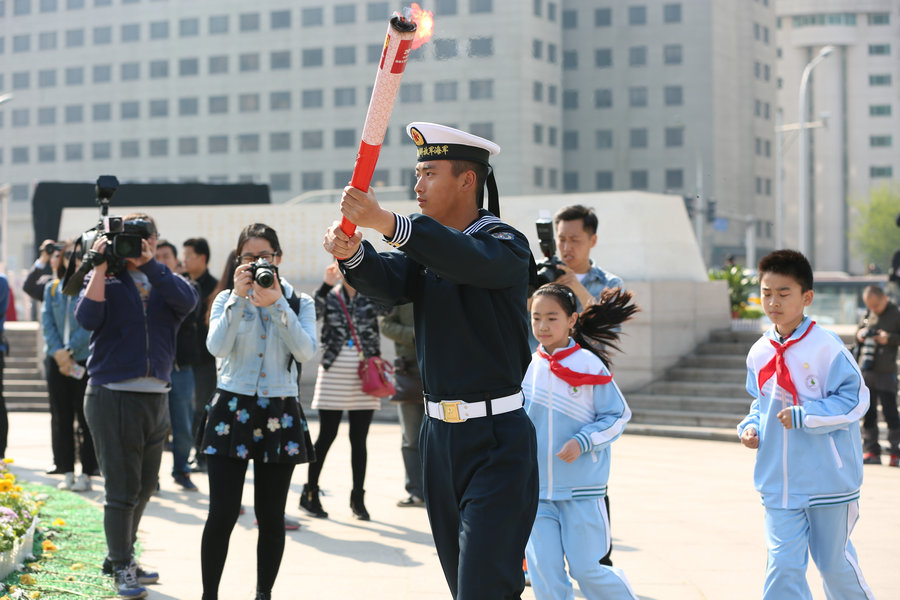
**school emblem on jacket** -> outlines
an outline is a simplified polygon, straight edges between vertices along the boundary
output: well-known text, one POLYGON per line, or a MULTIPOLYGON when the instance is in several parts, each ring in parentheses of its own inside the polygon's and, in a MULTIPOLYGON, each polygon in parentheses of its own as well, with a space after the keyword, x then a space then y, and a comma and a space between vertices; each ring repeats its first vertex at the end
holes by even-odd
POLYGON ((808 375, 805 380, 806 385, 809 390, 816 390, 818 387, 818 379, 813 375, 808 375))
POLYGON ((498 232, 490 234, 497 239, 504 240, 514 240, 514 235, 509 232, 498 232))
POLYGON ((574 398, 578 396, 580 392, 580 387, 574 386, 569 386, 568 388, 568 392, 569 396, 574 398))

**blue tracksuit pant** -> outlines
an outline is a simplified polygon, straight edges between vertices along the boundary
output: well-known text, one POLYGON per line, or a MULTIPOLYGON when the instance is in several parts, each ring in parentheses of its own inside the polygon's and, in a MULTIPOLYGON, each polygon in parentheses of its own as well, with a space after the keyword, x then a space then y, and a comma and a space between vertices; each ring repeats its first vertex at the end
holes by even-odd
POLYGON ((766 508, 765 527, 768 561, 763 596, 763 600, 807 600, 812 598, 806 576, 809 555, 811 555, 822 577, 826 596, 830 600, 874 600, 874 595, 864 579, 857 560, 857 556, 849 537, 858 518, 858 501, 850 503, 802 509, 782 509, 766 508))
POLYGON ((572 600, 575 594, 566 572, 564 561, 568 561, 571 577, 577 581, 581 591, 588 600, 637 599, 621 569, 604 565, 599 562, 606 554, 610 546, 609 519, 603 496, 582 499, 558 501, 540 500, 535 521, 526 551, 527 566, 536 600, 572 600))

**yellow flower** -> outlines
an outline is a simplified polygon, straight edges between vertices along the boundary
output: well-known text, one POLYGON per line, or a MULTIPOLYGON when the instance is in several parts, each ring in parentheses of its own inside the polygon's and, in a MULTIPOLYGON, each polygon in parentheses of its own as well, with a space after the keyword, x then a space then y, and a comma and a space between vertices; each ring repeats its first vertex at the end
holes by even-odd
POLYGON ((20 485, 15 485, 13 488, 15 492, 22 492, 23 490, 22 486, 20 485))
POLYGON ((54 552, 58 550, 58 547, 50 540, 44 540, 42 543, 42 547, 43 551, 48 552, 54 552))
POLYGON ((59 518, 57 518, 52 522, 52 526, 55 527, 63 527, 67 524, 66 523, 63 519, 59 518))
POLYGON ((15 479, 15 475, 13 473, 7 472, 3 474, 3 479, 8 479, 12 481, 16 480, 15 479))
POLYGON ((36 585, 36 580, 32 575, 25 573, 27 574, 22 574, 19 578, 19 583, 23 585, 36 585))
POLYGON ((39 598, 40 596, 40 592, 38 591, 33 591, 29 594, 29 598, 32 600, 35 600, 39 598))
POLYGON ((81 563, 75 563, 70 566, 71 570, 83 570, 85 566, 81 563))
POLYGON ((0 479, 0 493, 8 492, 12 489, 13 485, 12 484, 9 480, 5 479, 0 479))
POLYGON ((2 462, 6 464, 10 464, 14 463, 14 459, 7 457, 2 459, 2 462))
POLYGON ((69 582, 73 582, 76 581, 76 577, 73 575, 69 575, 65 577, 65 581, 69 582))

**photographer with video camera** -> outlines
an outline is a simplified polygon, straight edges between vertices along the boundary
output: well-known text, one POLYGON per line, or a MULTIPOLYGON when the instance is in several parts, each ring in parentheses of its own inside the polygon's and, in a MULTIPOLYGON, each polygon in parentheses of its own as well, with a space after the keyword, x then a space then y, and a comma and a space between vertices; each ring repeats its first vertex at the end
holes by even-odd
MULTIPOLYGON (((39 255, 29 271, 22 285, 23 291, 36 302, 32 305, 31 316, 32 320, 38 320, 39 308, 38 303, 43 301, 46 283, 53 281, 56 276, 50 259, 62 250, 63 245, 58 243, 51 239, 46 239, 41 243, 39 255)), ((47 474, 56 474, 61 472, 52 468, 47 470, 47 474)))
MULTIPOLYGON (((147 595, 143 584, 156 582, 158 574, 142 570, 134 561, 134 544, 144 508, 157 487, 163 446, 169 426, 167 394, 170 384, 178 327, 198 302, 198 295, 191 285, 155 259, 158 234, 154 220, 145 214, 133 214, 123 217, 106 217, 98 227, 83 234, 83 242, 93 240, 83 262, 90 269, 75 308, 76 319, 86 329, 91 331, 90 354, 87 364, 89 378, 84 410, 95 444, 97 456, 105 482, 104 523, 108 554, 102 570, 113 575, 120 597, 138 598, 147 595)), ((98 199, 104 216, 117 182, 112 178, 106 181, 98 179, 98 199)), ((66 284, 67 293, 77 285, 77 276, 66 284)))

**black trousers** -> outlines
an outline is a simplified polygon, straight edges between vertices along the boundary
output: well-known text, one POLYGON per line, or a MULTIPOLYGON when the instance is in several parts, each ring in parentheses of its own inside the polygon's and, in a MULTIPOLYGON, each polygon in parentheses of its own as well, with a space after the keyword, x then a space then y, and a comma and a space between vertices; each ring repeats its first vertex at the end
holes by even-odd
POLYGON ((453 598, 457 600, 510 600, 520 598, 524 587, 522 560, 537 510, 538 500, 538 477, 535 430, 525 411, 520 409, 509 413, 469 420, 462 423, 449 423, 426 417, 420 435, 420 449, 423 461, 426 506, 438 555, 453 598))
POLYGON ((897 393, 896 389, 890 390, 878 389, 870 387, 870 406, 863 420, 863 431, 864 451, 880 455, 881 449, 878 438, 878 406, 880 405, 888 430, 888 439, 891 455, 900 455, 900 420, 898 416, 897 393))
MULTIPOLYGON (((374 410, 348 410, 349 436, 351 447, 351 458, 352 490, 363 490, 367 466, 367 437, 370 425, 372 421, 374 410)), ((335 410, 319 409, 319 433, 314 445, 316 461, 310 463, 308 473, 308 484, 318 486, 319 478, 328 452, 337 435, 343 411, 335 410)))
POLYGON ((74 472, 76 440, 77 436, 82 473, 90 474, 96 471, 98 465, 92 437, 84 413, 84 397, 87 384, 87 375, 78 380, 60 373, 56 361, 51 357, 46 358, 46 374, 51 415, 51 445, 56 467, 63 472, 74 472))
POLYGON ((4 458, 7 447, 8 437, 8 427, 9 429, 7 411, 3 394, 3 377, 4 361, 5 357, 1 349, 0 352, 0 458, 4 458))

